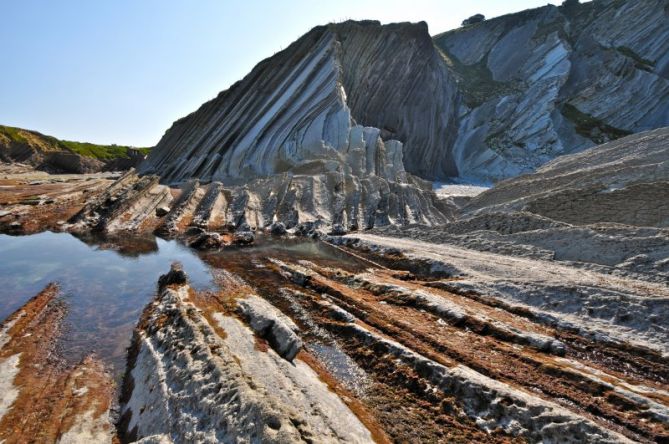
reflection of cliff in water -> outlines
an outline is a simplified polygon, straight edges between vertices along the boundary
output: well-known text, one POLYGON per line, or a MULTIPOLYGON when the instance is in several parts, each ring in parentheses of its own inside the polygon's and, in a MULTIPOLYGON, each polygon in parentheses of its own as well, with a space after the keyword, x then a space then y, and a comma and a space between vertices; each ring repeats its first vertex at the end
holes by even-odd
POLYGON ((66 333, 63 340, 67 357, 77 361, 91 352, 97 352, 103 359, 122 365, 129 339, 143 307, 153 297, 158 277, 167 270, 172 262, 177 261, 183 264, 196 288, 205 289, 213 287, 209 268, 190 250, 174 241, 144 237, 106 238, 89 236, 77 237, 63 233, 46 232, 28 236, 12 236, 0 235, 0 255, 2 262, 0 269, 0 286, 2 293, 0 304, 0 319, 4 319, 51 282, 58 283, 63 301, 67 304, 66 333))
POLYGON ((116 252, 123 256, 132 257, 137 257, 141 255, 153 253, 157 252, 159 248, 155 236, 149 235, 136 236, 118 235, 112 235, 88 232, 89 233, 73 233, 72 235, 87 245, 102 250, 111 250, 116 252))

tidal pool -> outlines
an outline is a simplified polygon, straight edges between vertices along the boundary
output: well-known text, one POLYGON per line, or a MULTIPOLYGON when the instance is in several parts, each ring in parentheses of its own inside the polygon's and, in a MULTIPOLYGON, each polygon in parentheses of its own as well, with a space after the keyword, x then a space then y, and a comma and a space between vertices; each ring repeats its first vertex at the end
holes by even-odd
POLYGON ((101 240, 89 240, 85 242, 69 234, 45 232, 33 235, 15 237, 0 234, 0 316, 3 320, 51 282, 57 283, 68 309, 62 345, 62 349, 66 357, 77 360, 94 351, 106 361, 116 365, 122 361, 134 327, 144 307, 155 294, 158 277, 168 271, 171 263, 175 261, 182 263, 195 289, 206 289, 214 286, 209 268, 192 251, 176 242, 154 238, 137 240, 138 252, 128 246, 134 243, 125 238, 123 247, 101 240))
POLYGON ((192 286, 197 290, 215 290, 217 286, 214 280, 215 269, 224 268, 243 277, 262 294, 269 296, 283 283, 280 276, 266 269, 267 258, 272 257, 284 260, 306 259, 324 265, 335 265, 346 268, 360 268, 366 264, 326 244, 305 239, 285 239, 280 241, 260 238, 258 244, 250 247, 231 248, 216 252, 199 253, 175 241, 152 237, 147 238, 127 237, 113 239, 79 238, 67 233, 43 232, 35 235, 19 236, 0 235, 0 320, 3 320, 51 282, 57 283, 68 308, 64 334, 60 340, 63 355, 76 362, 93 351, 118 372, 122 372, 132 332, 146 304, 154 297, 159 276, 167 272, 172 262, 179 261, 188 275, 192 286))

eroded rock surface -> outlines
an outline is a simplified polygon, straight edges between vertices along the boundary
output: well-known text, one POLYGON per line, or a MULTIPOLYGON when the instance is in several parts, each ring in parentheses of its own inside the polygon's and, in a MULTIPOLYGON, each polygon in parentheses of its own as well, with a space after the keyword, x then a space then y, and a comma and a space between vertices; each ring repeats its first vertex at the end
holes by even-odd
POLYGON ((57 299, 58 286, 50 284, 0 325, 0 418, 0 439, 7 443, 44 442, 77 443, 90 442, 111 443, 116 434, 110 412, 114 399, 114 385, 110 375, 101 361, 94 356, 89 356, 76 365, 67 364, 56 347, 66 309, 63 303, 57 299))
POLYGON ((135 336, 122 406, 126 439, 138 439, 158 435, 166 435, 176 442, 195 440, 199 442, 259 441, 266 442, 297 442, 313 440, 327 442, 372 442, 372 435, 341 399, 320 380, 316 372, 298 357, 291 363, 283 357, 293 359, 299 348, 299 341, 292 329, 298 329, 289 319, 249 292, 253 291, 238 280, 231 280, 218 299, 198 296, 185 284, 170 284, 164 287, 156 300, 147 308, 135 336), (284 357, 258 344, 254 331, 273 340, 284 357), (248 326, 228 310, 235 305, 249 322, 248 326))
POLYGON ((554 158, 628 135, 669 125, 669 38, 666 5, 662 0, 599 1, 558 7, 553 5, 482 21, 430 38, 426 23, 381 25, 377 22, 348 22, 316 27, 283 51, 261 62, 245 78, 172 126, 139 170, 143 173, 158 174, 168 183, 194 178, 236 183, 283 173, 322 174, 335 171, 356 176, 372 174, 391 182, 403 183, 404 170, 427 179, 465 178, 476 181, 490 182, 529 172, 554 158))
MULTIPOLYGON (((194 235, 208 233, 225 235, 221 241, 213 244, 248 244, 254 241, 253 230, 274 231, 280 225, 292 233, 308 235, 331 232, 334 225, 341 231, 365 229, 370 227, 416 223, 432 226, 452 219, 453 208, 448 204, 438 200, 426 182, 413 178, 407 183, 388 182, 375 176, 365 178, 332 173, 321 175, 282 175, 255 180, 244 186, 225 186, 219 182, 204 184, 194 181, 170 187, 159 183, 159 176, 139 176, 132 170, 122 175, 43 176, 32 173, 7 174, 4 179, 0 177, 0 197, 0 229, 15 233, 30 233, 47 229, 85 234, 92 232, 111 235, 123 233, 148 234, 154 233, 167 237, 189 237, 189 242, 195 242, 194 235)), ((202 238, 202 244, 211 244, 202 238)))
POLYGON ((659 0, 581 2, 560 6, 549 5, 480 22, 435 36, 434 41, 459 84, 462 101, 457 119, 458 135, 451 149, 460 176, 482 181, 499 180, 530 171, 558 156, 571 153, 627 135, 669 125, 669 19, 666 2, 659 0))
POLYGON ((538 169, 535 173, 522 176, 499 183, 492 189, 473 198, 463 210, 467 214, 519 211, 523 210, 571 224, 580 225, 603 222, 652 227, 669 227, 669 129, 664 128, 631 136, 592 148, 581 153, 561 157, 538 169))

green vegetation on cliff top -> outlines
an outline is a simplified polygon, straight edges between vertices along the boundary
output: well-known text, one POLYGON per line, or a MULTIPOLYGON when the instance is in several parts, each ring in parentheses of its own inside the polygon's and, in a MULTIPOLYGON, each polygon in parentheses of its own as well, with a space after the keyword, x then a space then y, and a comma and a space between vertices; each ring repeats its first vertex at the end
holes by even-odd
POLYGON ((137 147, 114 145, 102 145, 83 142, 70 141, 62 140, 33 131, 12 127, 0 125, 0 143, 3 135, 14 143, 31 144, 37 143, 45 147, 50 151, 68 151, 86 157, 104 160, 109 160, 119 158, 126 158, 130 157, 129 151, 135 151, 147 156, 151 148, 145 147, 137 148, 137 147))

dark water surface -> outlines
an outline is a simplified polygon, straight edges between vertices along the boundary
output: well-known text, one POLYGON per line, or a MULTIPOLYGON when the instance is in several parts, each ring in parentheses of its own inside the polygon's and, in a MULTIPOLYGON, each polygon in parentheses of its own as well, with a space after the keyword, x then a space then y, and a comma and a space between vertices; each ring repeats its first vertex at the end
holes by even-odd
POLYGON ((51 282, 58 282, 62 297, 68 307, 65 330, 61 343, 65 356, 77 361, 93 351, 120 372, 123 368, 126 352, 133 330, 145 305, 154 297, 158 277, 168 271, 171 263, 177 261, 182 264, 196 290, 216 289, 212 271, 218 268, 224 268, 241 276, 263 293, 278 287, 282 278, 275 273, 270 274, 264 265, 269 257, 285 260, 305 259, 324 265, 335 265, 346 268, 358 268, 364 265, 342 252, 322 243, 304 239, 288 239, 277 241, 259 239, 258 245, 199 254, 176 241, 157 238, 141 238, 125 237, 111 241, 97 238, 81 239, 66 233, 46 232, 28 236, 15 236, 0 235, 0 320, 3 320, 51 282))

